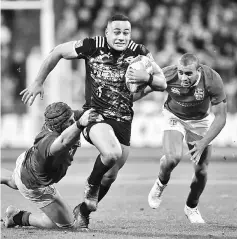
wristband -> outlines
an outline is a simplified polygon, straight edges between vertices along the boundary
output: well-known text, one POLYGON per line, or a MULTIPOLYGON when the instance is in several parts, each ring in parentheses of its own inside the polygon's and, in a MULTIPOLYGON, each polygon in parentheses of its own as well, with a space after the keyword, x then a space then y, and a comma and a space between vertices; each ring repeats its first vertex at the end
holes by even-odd
POLYGON ((150 75, 149 79, 147 83, 150 87, 151 86, 153 81, 153 74, 148 74, 150 75))
POLYGON ((79 121, 78 119, 76 122, 76 124, 77 128, 81 131, 83 131, 83 130, 85 127, 86 126, 82 126, 79 121))

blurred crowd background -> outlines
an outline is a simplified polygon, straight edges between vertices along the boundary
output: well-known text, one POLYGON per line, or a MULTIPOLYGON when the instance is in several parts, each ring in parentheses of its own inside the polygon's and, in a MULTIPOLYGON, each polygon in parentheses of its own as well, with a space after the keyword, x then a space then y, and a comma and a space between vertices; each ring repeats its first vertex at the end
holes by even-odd
MULTIPOLYGON (((201 63, 208 65, 217 71, 223 79, 228 101, 228 111, 229 115, 237 114, 237 2, 233 0, 145 0, 54 0, 55 22, 55 33, 56 45, 67 41, 81 39, 88 36, 103 35, 108 17, 117 12, 126 14, 132 22, 132 37, 135 42, 144 44, 150 50, 158 64, 162 67, 175 63, 177 57, 186 52, 194 52, 200 59, 201 63)), ((2 97, 1 104, 1 115, 12 113, 23 114, 27 111, 26 106, 21 102, 19 93, 26 85, 26 60, 32 52, 40 49, 39 12, 27 10, 21 11, 1 10, 1 93, 2 97)), ((73 60, 71 63, 73 87, 71 94, 74 102, 81 106, 84 102, 84 78, 85 74, 84 61, 73 60)), ((149 96, 145 99, 135 104, 135 110, 139 112, 160 110, 166 94, 157 93, 149 96)))

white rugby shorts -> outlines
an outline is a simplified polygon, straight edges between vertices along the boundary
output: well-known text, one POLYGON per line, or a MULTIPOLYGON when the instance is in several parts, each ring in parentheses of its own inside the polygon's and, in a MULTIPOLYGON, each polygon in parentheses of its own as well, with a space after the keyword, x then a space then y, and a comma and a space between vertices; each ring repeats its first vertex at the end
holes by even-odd
MULTIPOLYGON (((200 120, 183 120, 178 117, 166 109, 164 108, 162 112, 163 114, 164 120, 163 131, 170 130, 174 130, 178 131, 182 133, 187 143, 194 141, 199 140, 204 137, 204 136, 209 129, 214 119, 213 115, 211 114, 200 120)), ((208 144, 211 145, 212 141, 208 144)))
POLYGON ((38 208, 42 208, 46 206, 55 201, 57 197, 61 197, 59 194, 58 190, 53 186, 55 185, 44 186, 34 189, 29 189, 22 183, 21 178, 21 168, 25 155, 26 152, 23 152, 17 159, 15 168, 12 176, 18 188, 20 193, 27 199, 31 201, 35 204, 36 204, 38 208))

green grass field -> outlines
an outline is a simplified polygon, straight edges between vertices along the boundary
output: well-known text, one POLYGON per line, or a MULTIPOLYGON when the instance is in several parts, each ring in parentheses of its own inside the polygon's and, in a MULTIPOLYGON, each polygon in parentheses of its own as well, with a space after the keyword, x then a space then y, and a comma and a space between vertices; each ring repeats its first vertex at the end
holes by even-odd
MULTIPOLYGON (((222 160, 211 162, 209 169, 209 179, 205 190, 201 198, 199 207, 203 217, 207 223, 203 225, 192 225, 186 218, 183 212, 185 201, 189 190, 189 186, 193 172, 191 163, 187 161, 181 162, 174 171, 168 187, 166 188, 161 206, 156 210, 149 208, 147 201, 147 196, 153 184, 158 172, 158 160, 151 159, 148 155, 152 152, 148 150, 143 151, 144 159, 136 160, 131 156, 128 162, 120 172, 119 176, 109 192, 99 205, 98 210, 91 215, 90 232, 79 232, 52 230, 54 231, 31 228, 17 228, 7 229, 1 224, 1 238, 6 238, 13 239, 18 238, 33 239, 35 238, 46 239, 67 238, 65 239, 92 238, 104 239, 143 238, 187 238, 201 239, 212 238, 237 238, 237 162, 234 161, 222 160)), ((80 161, 78 157, 69 170, 67 175, 57 186, 61 194, 68 202, 72 208, 82 200, 84 183, 93 165, 93 159, 89 157, 80 161)), ((2 217, 8 205, 14 205, 22 209, 37 212, 35 206, 23 198, 19 193, 8 188, 4 184, 1 187, 1 211, 2 217)), ((6 156, 2 155, 2 167, 13 170, 14 166, 14 160, 7 160, 6 156)))

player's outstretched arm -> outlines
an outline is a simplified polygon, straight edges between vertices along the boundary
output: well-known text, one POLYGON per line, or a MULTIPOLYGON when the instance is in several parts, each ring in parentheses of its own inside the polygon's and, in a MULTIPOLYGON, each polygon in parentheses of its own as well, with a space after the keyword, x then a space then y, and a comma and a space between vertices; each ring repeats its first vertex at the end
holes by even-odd
POLYGON ((212 106, 212 111, 214 114, 215 118, 206 134, 201 140, 192 142, 189 144, 193 145, 193 148, 188 152, 191 156, 192 153, 191 160, 197 164, 199 161, 204 150, 212 140, 216 138, 217 136, 221 131, 225 125, 226 121, 227 113, 227 104, 225 101, 225 100, 217 104, 212 106))
POLYGON ((97 113, 96 113, 94 109, 90 109, 86 111, 85 111, 79 120, 78 120, 70 126, 63 131, 60 136, 57 137, 52 144, 50 148, 50 154, 55 156, 59 155, 69 149, 76 144, 79 139, 81 133, 85 126, 87 126, 90 122, 99 121, 103 119, 102 116, 97 113))
POLYGON ((18 189, 12 176, 13 174, 13 172, 3 168, 1 168, 1 175, 0 180, 1 184, 4 184, 13 189, 18 190, 18 189))
POLYGON ((226 101, 223 101, 216 105, 212 105, 212 111, 215 117, 213 122, 210 127, 210 128, 202 140, 208 145, 213 139, 217 137, 217 136, 221 131, 225 125, 226 124, 227 110, 227 105, 226 101))
POLYGON ((41 66, 37 76, 34 82, 28 87, 19 93, 22 95, 22 100, 26 105, 29 101, 29 105, 32 105, 37 95, 40 94, 41 98, 42 99, 43 99, 44 91, 43 84, 49 74, 55 67, 61 58, 68 59, 74 59, 78 56, 74 48, 74 46, 75 42, 71 41, 71 42, 64 43, 57 46, 52 50, 43 62, 41 66))

